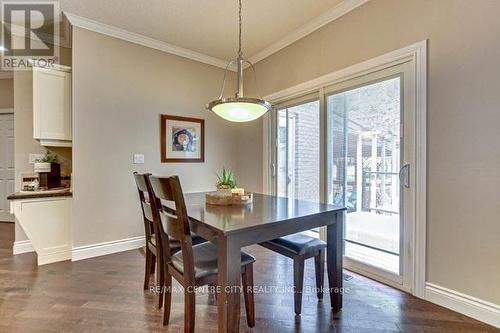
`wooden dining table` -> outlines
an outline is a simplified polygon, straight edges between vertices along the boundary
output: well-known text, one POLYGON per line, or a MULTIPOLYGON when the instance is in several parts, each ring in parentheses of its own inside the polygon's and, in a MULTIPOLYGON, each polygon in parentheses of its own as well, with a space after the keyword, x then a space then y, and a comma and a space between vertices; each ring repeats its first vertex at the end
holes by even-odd
POLYGON ((280 237, 320 227, 326 226, 327 252, 327 273, 329 284, 329 291, 332 310, 336 312, 342 308, 342 282, 343 230, 344 207, 260 194, 253 194, 253 203, 240 206, 217 206, 205 204, 205 193, 189 193, 184 195, 192 231, 218 246, 218 286, 220 292, 217 297, 218 311, 218 332, 238 332, 240 319, 240 262, 241 258, 240 253, 242 247, 256 244, 280 237))

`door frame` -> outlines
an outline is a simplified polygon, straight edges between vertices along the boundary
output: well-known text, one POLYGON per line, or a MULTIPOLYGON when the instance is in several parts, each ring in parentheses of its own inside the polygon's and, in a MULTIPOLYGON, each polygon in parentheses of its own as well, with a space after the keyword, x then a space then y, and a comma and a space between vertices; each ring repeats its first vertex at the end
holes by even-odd
MULTIPOLYGON (((0 114, 10 114, 14 115, 14 108, 0 108, 0 114)), ((12 221, 1 221, 3 222, 10 223, 14 223, 15 221, 15 219, 12 213, 12 221)), ((15 168, 15 163, 14 166, 14 182, 15 180, 15 173, 16 175, 15 168)), ((14 135, 15 133, 15 127, 14 129, 14 135)), ((3 201, 6 198, 2 198, 3 201)), ((14 163, 15 161, 15 156, 14 158, 14 163)))
MULTIPOLYGON (((318 93, 321 102, 324 98, 324 87, 330 86, 407 62, 410 62, 414 69, 414 78, 415 96, 414 100, 415 116, 415 199, 414 227, 412 240, 409 245, 413 250, 414 255, 413 262, 413 275, 411 293, 420 298, 425 298, 426 264, 426 230, 427 194, 426 190, 427 180, 427 64, 427 39, 408 46, 360 63, 294 86, 263 97, 273 104, 278 104, 287 100, 314 93, 318 93)), ((263 189, 263 193, 272 193, 273 159, 271 147, 275 133, 273 129, 273 120, 275 112, 270 112, 264 117, 263 124, 263 189)), ((326 114, 320 114, 321 120, 322 141, 321 146, 322 184, 325 183, 324 178, 327 160, 324 156, 324 150, 326 146, 325 124, 326 114)), ((326 189, 321 192, 325 198, 326 189)), ((326 109, 320 105, 322 111, 326 109)))

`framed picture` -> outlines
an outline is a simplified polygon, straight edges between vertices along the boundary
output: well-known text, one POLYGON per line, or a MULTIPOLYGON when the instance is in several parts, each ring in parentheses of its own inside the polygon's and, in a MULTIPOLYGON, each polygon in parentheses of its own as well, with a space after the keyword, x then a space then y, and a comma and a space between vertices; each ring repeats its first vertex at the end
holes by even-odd
POLYGON ((204 162, 204 119, 191 118, 178 116, 166 115, 161 115, 161 163, 176 162, 204 162))

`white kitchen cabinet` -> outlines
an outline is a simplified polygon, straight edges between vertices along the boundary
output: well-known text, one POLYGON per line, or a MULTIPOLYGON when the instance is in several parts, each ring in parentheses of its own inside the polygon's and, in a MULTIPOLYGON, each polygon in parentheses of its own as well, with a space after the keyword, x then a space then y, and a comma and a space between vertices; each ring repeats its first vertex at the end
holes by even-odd
POLYGON ((71 88, 71 74, 70 67, 58 66, 58 69, 52 69, 33 67, 33 110, 34 132, 34 138, 39 140, 41 145, 45 146, 64 147, 71 147, 72 135, 72 118, 71 101, 72 97, 71 88))
POLYGON ((37 254, 38 265, 43 265, 55 262, 67 260, 71 260, 72 256, 71 211, 72 197, 57 197, 37 198, 32 198, 11 200, 11 211, 15 216, 17 221, 31 242, 32 245, 37 254))

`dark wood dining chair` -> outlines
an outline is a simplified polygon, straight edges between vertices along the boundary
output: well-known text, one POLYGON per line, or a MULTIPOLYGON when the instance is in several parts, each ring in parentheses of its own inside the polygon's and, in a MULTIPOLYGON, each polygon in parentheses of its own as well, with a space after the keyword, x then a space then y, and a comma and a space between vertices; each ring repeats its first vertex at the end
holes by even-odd
MULTIPOLYGON (((161 234, 155 221, 159 220, 153 216, 159 213, 152 207, 151 198, 153 198, 152 189, 149 177, 152 175, 148 173, 140 174, 134 171, 134 177, 139 195, 143 217, 145 232, 146 245, 145 247, 146 261, 145 265, 144 290, 148 289, 150 285, 150 276, 155 273, 155 266, 156 268, 157 286, 163 286, 164 278, 164 274, 162 261, 161 234)), ((174 253, 180 251, 181 247, 178 241, 172 240, 169 244, 170 253, 174 253)), ((198 244, 207 241, 199 236, 193 235, 193 243, 198 244)), ((159 310, 163 305, 163 296, 160 292, 158 303, 159 310)))
MULTIPOLYGON (((180 182, 177 176, 163 178, 151 177, 151 183, 155 199, 154 203, 158 213, 159 219, 157 223, 161 234, 164 248, 169 248, 168 242, 172 239, 179 241, 182 249, 173 255, 167 250, 163 256, 165 267, 165 301, 163 325, 168 325, 170 316, 172 287, 172 276, 184 287, 184 304, 185 308, 184 315, 184 332, 194 332, 195 322, 195 288, 207 285, 217 285, 218 272, 217 257, 217 246, 209 242, 196 245, 192 243, 189 219, 180 182), (174 205, 175 212, 162 204, 174 205)), ((255 258, 245 252, 241 252, 241 271, 246 310, 247 322, 249 327, 255 326, 254 296, 252 291, 253 285, 253 265, 255 258)))
POLYGON ((316 286, 318 290, 317 295, 318 299, 322 301, 323 295, 325 259, 325 252, 327 244, 319 239, 307 235, 303 233, 297 233, 259 244, 266 248, 293 259, 294 275, 294 285, 295 289, 294 298, 294 306, 296 315, 300 315, 302 307, 302 298, 304 274, 304 268, 305 260, 314 257, 315 259, 316 286))
POLYGON ((151 174, 139 174, 134 171, 134 178, 136 183, 143 216, 146 244, 145 250, 146 256, 146 263, 144 281, 144 290, 148 289, 150 285, 150 280, 151 274, 155 274, 156 258, 159 254, 156 246, 157 242, 156 237, 159 234, 153 218, 153 211, 149 197, 149 185, 146 180, 151 174))

